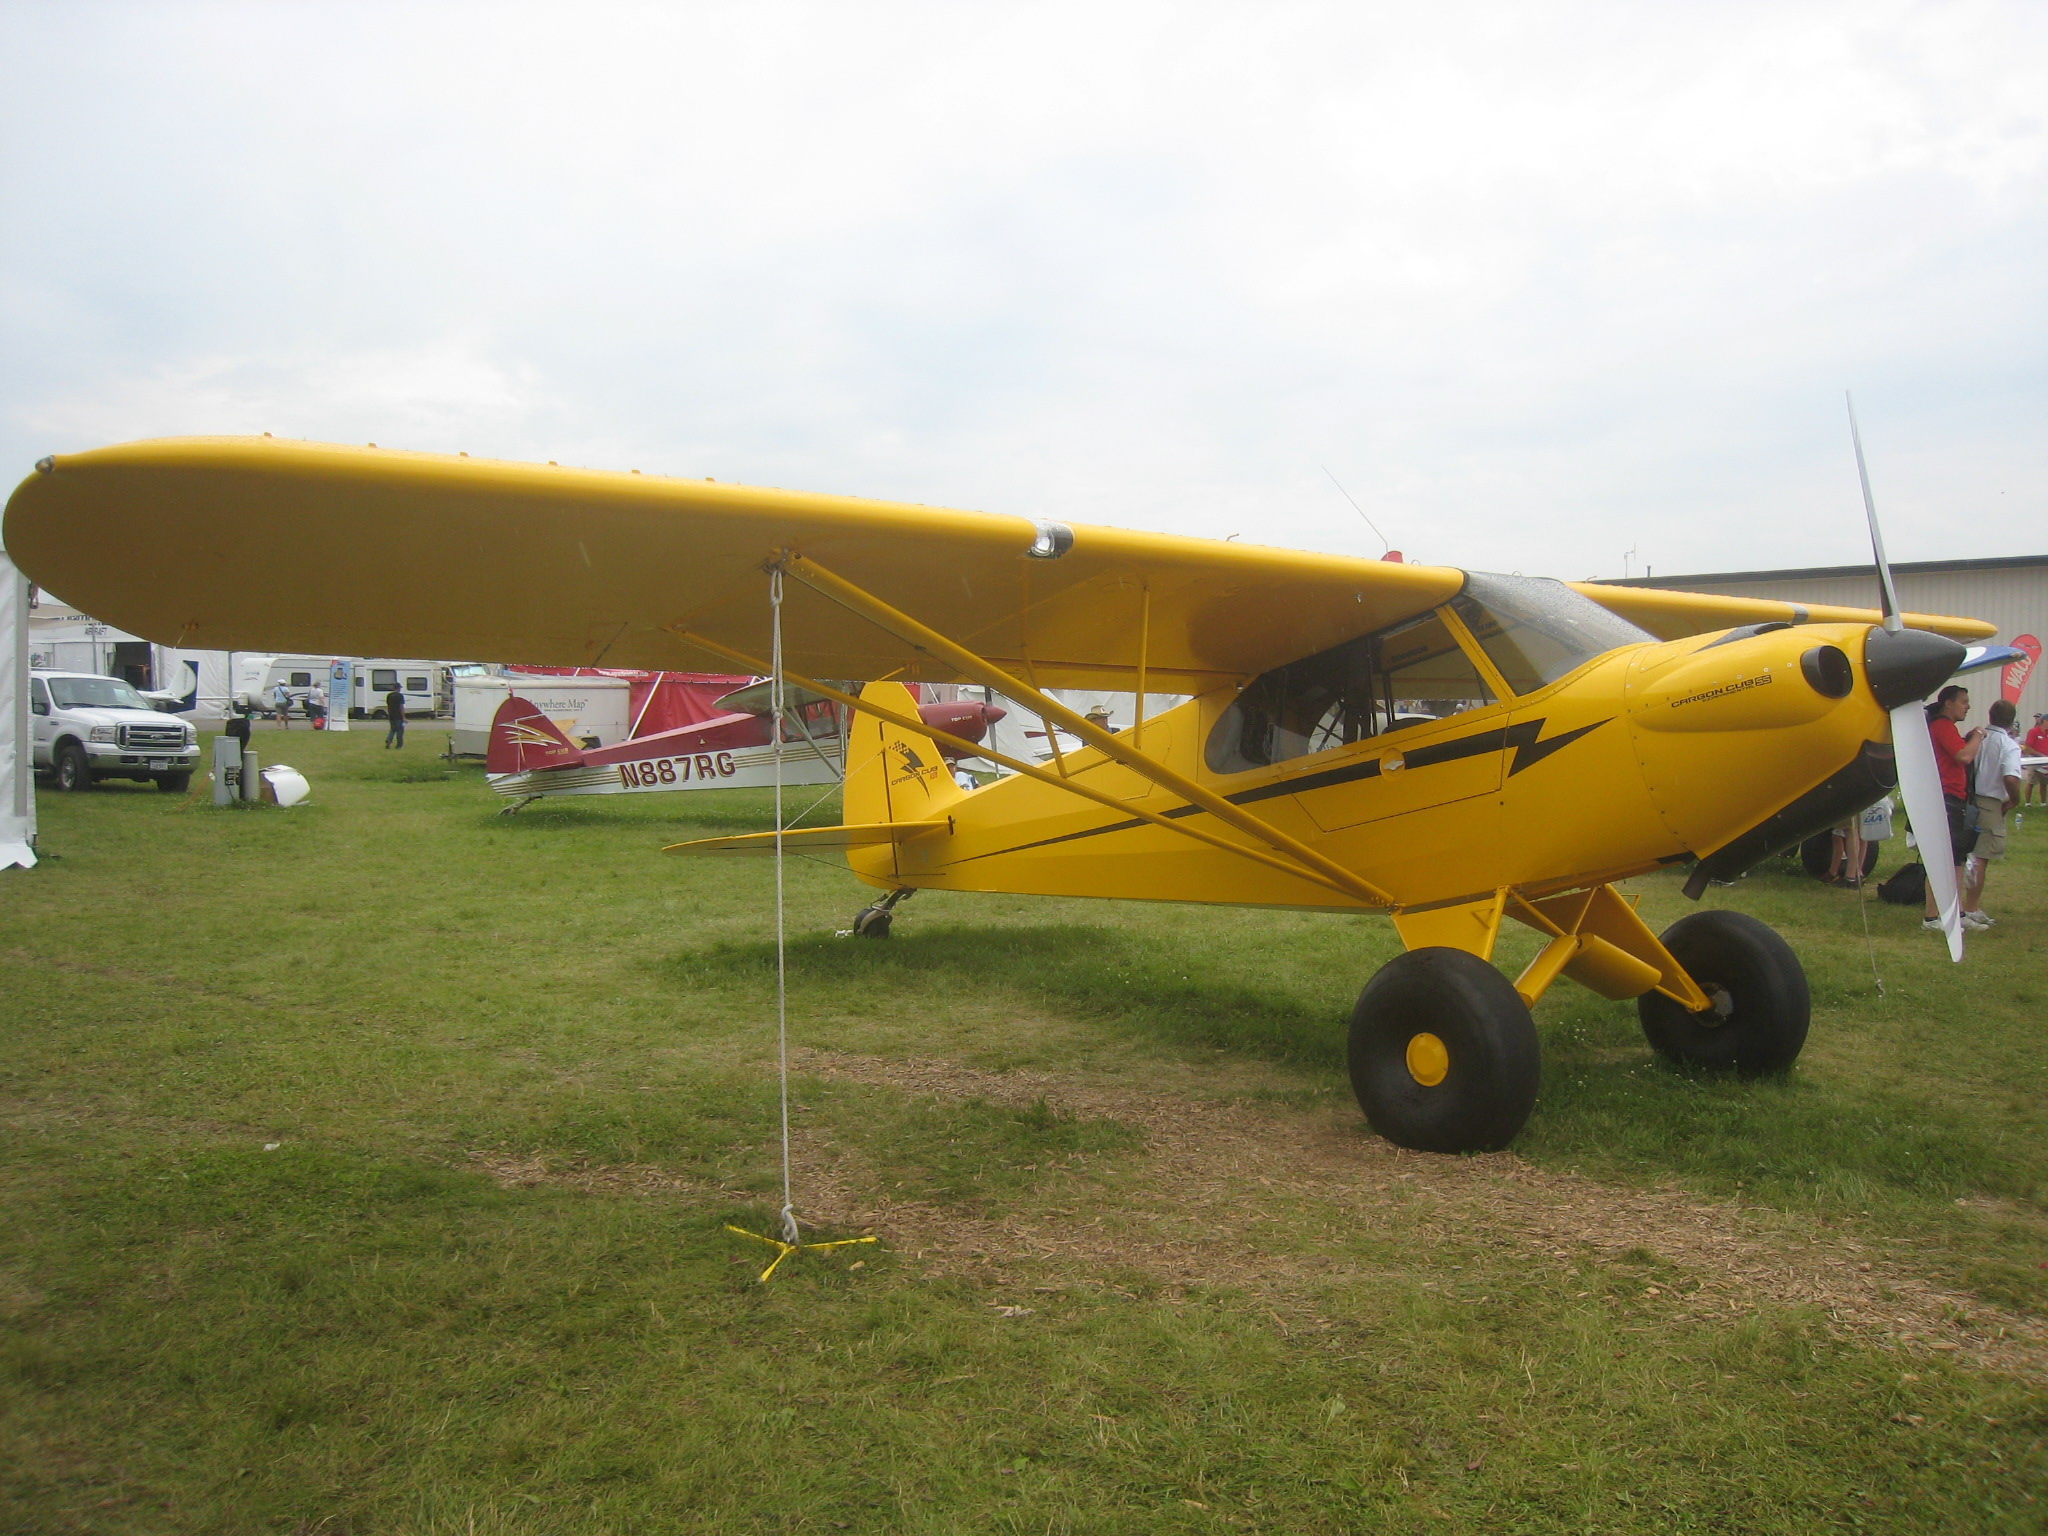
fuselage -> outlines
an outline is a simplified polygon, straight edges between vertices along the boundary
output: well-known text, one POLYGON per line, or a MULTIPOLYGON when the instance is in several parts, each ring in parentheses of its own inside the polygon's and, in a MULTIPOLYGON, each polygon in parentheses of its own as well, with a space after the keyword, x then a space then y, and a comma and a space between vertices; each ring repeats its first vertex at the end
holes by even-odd
MULTIPOLYGON (((1888 711, 1864 664, 1870 627, 1832 623, 1620 644, 1578 660, 1549 681, 1488 662, 1503 627, 1468 605, 1462 614, 1437 610, 1441 661, 1419 660, 1433 690, 1479 693, 1436 718, 1417 719, 1391 695, 1287 718, 1291 698, 1342 694, 1293 669, 1201 696, 1141 726, 1137 747, 1380 887, 1404 907, 1462 901, 1508 887, 1530 894, 1613 880, 1765 838, 1801 836, 1872 801, 1890 784, 1888 711)), ((850 854, 855 871, 876 885, 1363 910, 1366 903, 1020 776, 991 784, 946 806, 951 832, 850 854)), ((1205 829, 1250 843, 1128 767, 1092 750, 1067 755, 1065 772, 1139 809, 1204 818, 1205 829)))

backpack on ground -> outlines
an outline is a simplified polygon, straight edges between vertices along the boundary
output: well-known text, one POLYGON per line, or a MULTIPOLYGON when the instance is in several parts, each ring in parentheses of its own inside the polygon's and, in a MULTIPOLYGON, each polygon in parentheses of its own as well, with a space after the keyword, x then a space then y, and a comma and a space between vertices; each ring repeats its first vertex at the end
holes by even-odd
POLYGON ((1888 903, 1904 905, 1919 905, 1924 903, 1927 889, 1925 864, 1914 862, 1901 867, 1893 876, 1878 886, 1878 893, 1881 899, 1888 903))

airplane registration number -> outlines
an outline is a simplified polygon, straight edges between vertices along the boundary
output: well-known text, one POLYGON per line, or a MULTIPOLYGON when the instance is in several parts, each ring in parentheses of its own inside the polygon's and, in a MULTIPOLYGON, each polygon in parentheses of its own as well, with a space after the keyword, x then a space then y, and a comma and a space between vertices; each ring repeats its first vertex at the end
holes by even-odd
POLYGON ((622 787, 630 789, 733 777, 738 771, 730 751, 618 764, 622 787))

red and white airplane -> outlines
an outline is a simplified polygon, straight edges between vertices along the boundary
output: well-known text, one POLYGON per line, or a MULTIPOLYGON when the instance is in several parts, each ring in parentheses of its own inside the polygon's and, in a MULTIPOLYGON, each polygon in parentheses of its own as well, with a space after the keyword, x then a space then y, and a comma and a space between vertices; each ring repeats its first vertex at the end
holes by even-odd
MULTIPOLYGON (((493 790, 513 801, 505 815, 544 797, 675 792, 717 788, 768 787, 776 783, 776 750, 767 683, 759 683, 718 700, 731 711, 705 721, 596 748, 577 747, 535 704, 514 694, 496 711, 487 745, 486 778, 493 790)), ((839 706, 821 697, 790 688, 783 717, 780 782, 786 786, 829 784, 844 778, 844 737, 839 706)), ((922 704, 919 711, 927 724, 967 741, 979 742, 1005 710, 973 700, 922 704)))

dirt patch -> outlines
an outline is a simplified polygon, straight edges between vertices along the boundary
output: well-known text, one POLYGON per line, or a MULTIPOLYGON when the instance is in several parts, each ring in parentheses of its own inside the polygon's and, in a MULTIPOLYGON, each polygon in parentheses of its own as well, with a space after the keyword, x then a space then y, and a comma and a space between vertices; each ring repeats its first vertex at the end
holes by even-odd
POLYGON ((712 1185, 656 1166, 636 1164, 602 1164, 586 1158, 552 1158, 542 1155, 516 1156, 473 1150, 468 1159, 503 1188, 566 1187, 584 1192, 616 1195, 703 1194, 717 1193, 745 1199, 741 1192, 720 1190, 712 1185))
POLYGON ((940 1060, 896 1060, 804 1049, 791 1054, 797 1071, 919 1095, 1023 1107, 1041 1099, 1063 1113, 1116 1119, 1143 1128, 1149 1155, 1136 1182, 1120 1184, 1114 1209, 1037 1208, 992 1221, 889 1196, 851 1155, 814 1131, 796 1138, 808 1210, 824 1222, 881 1233, 900 1252, 936 1270, 979 1269, 999 1279, 1023 1264, 1141 1271, 1170 1288, 1218 1284, 1281 1292, 1317 1278, 1359 1278, 1365 1267, 1300 1241, 1300 1211, 1318 1209, 1333 1229, 1423 1245, 1508 1247, 1518 1263, 1548 1266, 1562 1283, 1588 1258, 1615 1265, 1640 1252, 1645 1268, 1636 1304, 1699 1316, 1740 1316, 1762 1303, 1820 1308, 1836 1327, 2038 1379, 2048 1378, 2048 1327, 1918 1278, 1880 1247, 1849 1230, 1734 1202, 1710 1201, 1676 1189, 1631 1190, 1536 1168, 1509 1153, 1453 1158, 1404 1151, 1370 1135, 1351 1112, 1287 1110, 1263 1103, 1189 1100, 1035 1071, 987 1072, 940 1060), (1288 1197, 1286 1212, 1270 1212, 1267 1192, 1288 1197))

